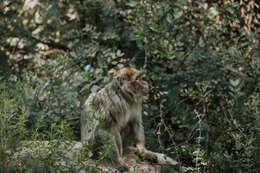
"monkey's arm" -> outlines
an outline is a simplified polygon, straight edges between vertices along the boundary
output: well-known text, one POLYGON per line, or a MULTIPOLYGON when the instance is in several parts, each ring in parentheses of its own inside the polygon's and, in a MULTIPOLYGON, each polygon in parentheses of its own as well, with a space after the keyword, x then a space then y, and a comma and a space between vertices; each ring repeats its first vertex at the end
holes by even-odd
POLYGON ((136 147, 137 151, 141 152, 141 157, 146 160, 150 160, 153 161, 153 162, 158 160, 157 155, 152 152, 146 149, 145 146, 145 138, 143 125, 142 121, 142 117, 140 115, 133 124, 134 133, 136 141, 136 147))
POLYGON ((140 150, 145 150, 145 141, 144 130, 142 121, 142 117, 140 116, 139 116, 134 120, 133 125, 134 135, 136 142, 136 147, 140 150))

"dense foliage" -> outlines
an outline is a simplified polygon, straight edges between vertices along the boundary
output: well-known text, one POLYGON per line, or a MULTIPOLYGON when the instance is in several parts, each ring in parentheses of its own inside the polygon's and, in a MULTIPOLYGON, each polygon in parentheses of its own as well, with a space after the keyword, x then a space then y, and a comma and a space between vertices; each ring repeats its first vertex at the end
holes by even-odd
POLYGON ((144 117, 148 149, 164 153, 176 159, 185 172, 259 172, 260 138, 260 54, 259 43, 260 23, 259 2, 252 0, 228 0, 224 1, 202 0, 166 0, 162 1, 152 0, 102 1, 83 0, 75 1, 61 0, 57 1, 43 0, 0 0, 0 83, 0 172, 7 170, 8 155, 5 151, 11 149, 15 151, 15 141, 26 140, 79 139, 79 119, 82 101, 92 92, 97 91, 110 81, 115 70, 123 66, 132 65, 146 72, 146 79, 152 87, 145 105, 144 117))

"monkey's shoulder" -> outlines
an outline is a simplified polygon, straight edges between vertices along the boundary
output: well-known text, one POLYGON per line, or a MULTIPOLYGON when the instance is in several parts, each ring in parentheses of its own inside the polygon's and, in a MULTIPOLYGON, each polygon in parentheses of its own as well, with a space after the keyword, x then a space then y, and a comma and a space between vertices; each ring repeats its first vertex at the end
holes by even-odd
POLYGON ((104 111, 113 110, 117 107, 120 100, 119 96, 113 91, 107 87, 106 87, 95 93, 91 93, 85 102, 83 106, 86 109, 96 109, 100 111, 104 111))

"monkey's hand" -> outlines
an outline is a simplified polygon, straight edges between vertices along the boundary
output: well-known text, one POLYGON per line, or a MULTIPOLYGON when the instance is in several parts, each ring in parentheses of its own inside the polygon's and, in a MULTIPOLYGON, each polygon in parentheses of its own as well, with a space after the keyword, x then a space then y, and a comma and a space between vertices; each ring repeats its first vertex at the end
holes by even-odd
POLYGON ((131 152, 133 152, 138 156, 139 156, 141 160, 150 162, 151 163, 158 163, 158 158, 156 154, 156 153, 153 152, 148 150, 143 146, 141 145, 137 145, 137 147, 130 147, 127 149, 131 152))
POLYGON ((149 162, 150 163, 158 163, 158 159, 156 154, 151 151, 147 150, 145 150, 145 151, 141 153, 141 159, 145 161, 145 160, 149 162))
POLYGON ((138 144, 137 143, 136 148, 139 152, 144 152, 148 151, 144 146, 143 144, 138 144))

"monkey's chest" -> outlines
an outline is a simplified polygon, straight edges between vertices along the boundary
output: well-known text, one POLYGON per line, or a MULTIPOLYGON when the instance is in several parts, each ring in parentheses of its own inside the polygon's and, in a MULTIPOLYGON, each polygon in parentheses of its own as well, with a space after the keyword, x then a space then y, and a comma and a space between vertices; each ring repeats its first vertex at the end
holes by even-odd
POLYGON ((140 116, 141 112, 141 110, 133 109, 129 109, 129 110, 120 116, 117 122, 117 126, 121 129, 123 129, 127 126, 128 126, 129 123, 135 119, 136 119, 137 116, 140 116))

